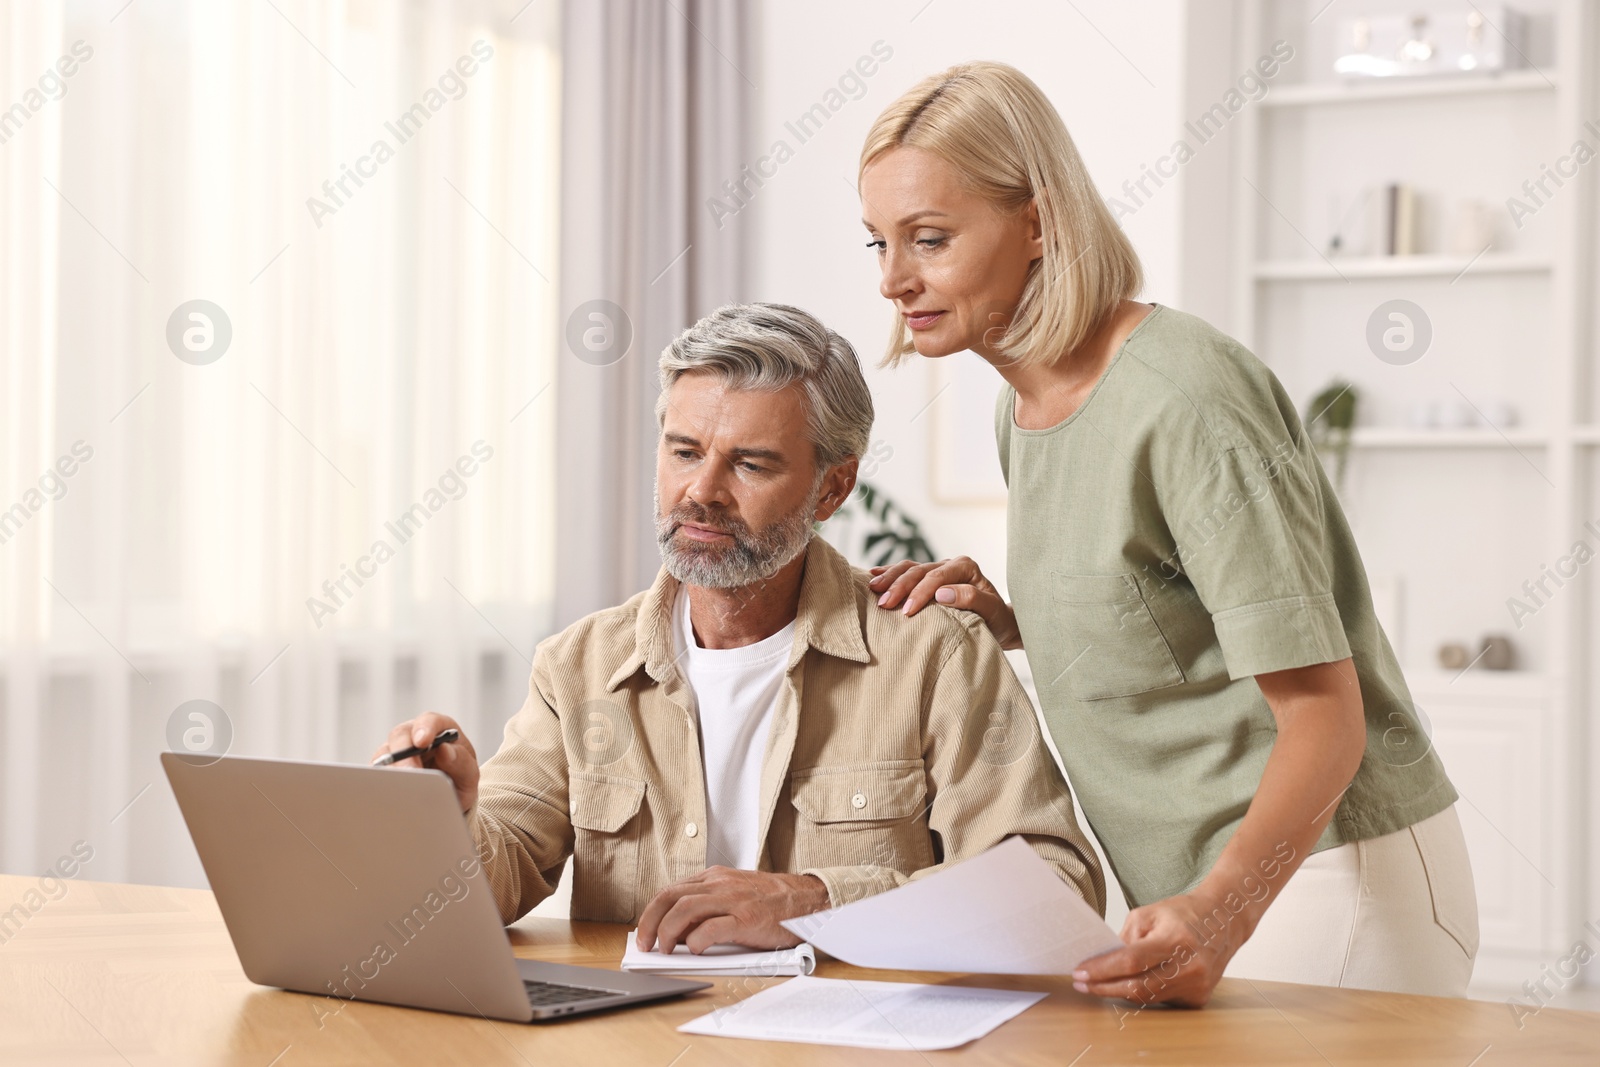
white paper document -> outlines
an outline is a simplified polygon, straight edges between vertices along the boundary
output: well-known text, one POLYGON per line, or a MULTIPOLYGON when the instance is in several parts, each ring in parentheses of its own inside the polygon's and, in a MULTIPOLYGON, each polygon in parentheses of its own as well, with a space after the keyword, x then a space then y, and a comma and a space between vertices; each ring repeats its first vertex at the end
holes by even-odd
POLYGON ((797 977, 678 1027, 680 1033, 885 1049, 923 1051, 953 1048, 985 1035, 1045 997, 1047 993, 976 988, 797 977))
POLYGON ((715 945, 697 956, 680 943, 671 954, 637 949, 636 930, 629 933, 621 970, 637 972, 712 975, 744 975, 770 977, 808 975, 815 969, 815 953, 811 945, 804 943, 789 949, 773 950, 753 950, 735 945, 715 945))
POLYGON ((1013 974, 1069 974, 1085 959, 1122 947, 1122 942, 1097 913, 1020 837, 1013 837, 988 851, 938 873, 866 899, 781 923, 785 928, 832 956, 857 966, 890 969, 1013 974))

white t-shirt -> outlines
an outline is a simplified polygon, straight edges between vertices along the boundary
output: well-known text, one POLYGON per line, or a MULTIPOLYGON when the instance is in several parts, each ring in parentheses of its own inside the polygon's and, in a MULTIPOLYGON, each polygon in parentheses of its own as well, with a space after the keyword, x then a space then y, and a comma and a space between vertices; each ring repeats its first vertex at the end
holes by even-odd
POLYGON ((770 723, 785 680, 785 668, 793 646, 795 622, 755 644, 729 649, 704 649, 693 638, 688 590, 680 588, 672 614, 675 650, 697 705, 707 801, 707 864, 754 870, 760 858, 760 780, 770 723))

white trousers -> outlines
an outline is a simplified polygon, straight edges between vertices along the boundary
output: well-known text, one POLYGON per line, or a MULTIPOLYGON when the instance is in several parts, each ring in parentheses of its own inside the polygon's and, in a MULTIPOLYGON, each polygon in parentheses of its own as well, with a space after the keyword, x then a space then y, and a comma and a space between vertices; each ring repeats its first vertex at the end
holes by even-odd
POLYGON ((1454 997, 1465 996, 1479 942, 1477 902, 1470 862, 1454 806, 1405 829, 1377 838, 1347 844, 1310 855, 1269 908, 1252 937, 1231 960, 1225 976, 1360 989, 1454 997))

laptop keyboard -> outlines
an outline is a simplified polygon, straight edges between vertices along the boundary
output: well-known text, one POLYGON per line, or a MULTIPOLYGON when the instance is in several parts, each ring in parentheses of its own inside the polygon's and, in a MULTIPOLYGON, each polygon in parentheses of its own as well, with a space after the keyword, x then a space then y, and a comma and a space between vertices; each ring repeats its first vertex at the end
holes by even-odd
POLYGON ((578 986, 543 981, 525 980, 524 984, 530 1003, 536 1007, 548 1006, 604 997, 626 995, 621 991, 578 986))

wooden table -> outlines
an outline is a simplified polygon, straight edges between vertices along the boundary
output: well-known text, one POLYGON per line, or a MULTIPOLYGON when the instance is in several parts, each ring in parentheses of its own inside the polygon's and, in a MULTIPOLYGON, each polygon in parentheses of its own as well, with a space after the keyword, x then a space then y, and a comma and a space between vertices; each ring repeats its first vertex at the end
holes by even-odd
MULTIPOLYGON (((1068 979, 936 975, 862 970, 830 961, 819 968, 821 976, 940 982, 1050 991, 1049 997, 988 1036, 956 1051, 920 1054, 680 1035, 677 1025, 761 989, 766 981, 720 977, 714 989, 687 999, 550 1024, 522 1025, 356 1002, 328 1015, 325 999, 254 986, 244 976, 210 892, 89 882, 72 882, 66 893, 0 933, 0 1064, 218 1064, 279 1067, 325 1064, 428 1064, 695 1067, 750 1064, 957 1063, 1091 1067, 1101 1064, 1337 1065, 1351 1063, 1494 1067, 1501 1064, 1600 1064, 1600 1014, 1545 1009, 1518 1028, 1507 1005, 1235 980, 1223 981, 1212 1004, 1202 1011, 1144 1010, 1075 994, 1068 979)), ((511 928, 519 956, 612 968, 621 957, 625 930, 618 926, 536 919, 511 928)), ((0 876, 0 916, 38 883, 36 879, 0 876)))

